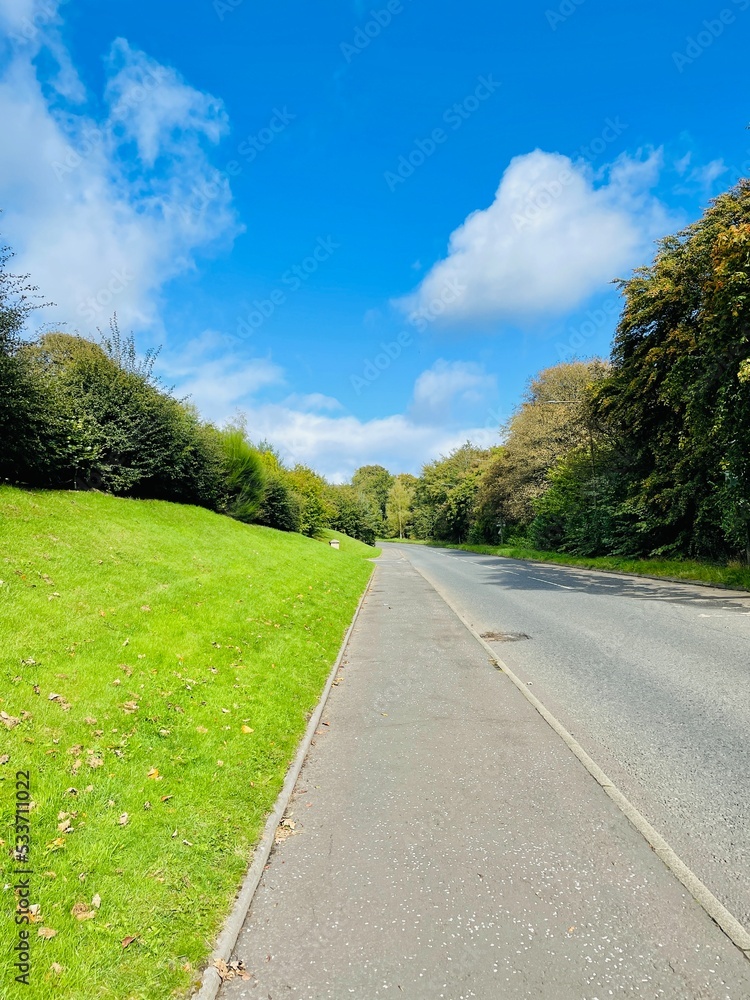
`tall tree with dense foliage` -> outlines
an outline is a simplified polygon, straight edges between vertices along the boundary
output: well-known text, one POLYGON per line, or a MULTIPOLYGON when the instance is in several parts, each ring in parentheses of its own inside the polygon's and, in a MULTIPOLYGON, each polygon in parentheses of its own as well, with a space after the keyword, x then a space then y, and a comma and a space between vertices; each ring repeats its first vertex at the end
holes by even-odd
POLYGON ((20 355, 24 328, 30 315, 39 305, 37 291, 27 275, 17 275, 9 271, 8 266, 13 254, 9 247, 0 246, 0 478, 23 479, 39 460, 42 449, 41 438, 44 432, 43 420, 39 412, 43 396, 30 377, 20 355))
POLYGON ((351 485, 366 502, 370 504, 377 518, 378 524, 377 529, 379 535, 385 532, 386 510, 390 490, 393 484, 394 478, 388 470, 380 465, 369 465, 358 468, 352 478, 351 485))
POLYGON ((506 437, 502 451, 498 453, 484 475, 477 499, 477 515, 485 526, 484 533, 488 540, 502 523, 526 527, 534 520, 537 503, 550 486, 550 474, 571 451, 585 446, 593 460, 596 444, 594 438, 595 433, 588 405, 588 394, 592 386, 604 376, 607 370, 606 363, 599 359, 562 363, 546 369, 531 379, 523 400, 505 428, 506 437))
POLYGON ((621 284, 626 303, 614 344, 612 373, 596 394, 596 410, 617 450, 620 467, 627 481, 622 502, 633 521, 636 547, 640 552, 721 557, 744 554, 750 562, 750 182, 746 181, 715 200, 700 220, 661 242, 655 261, 621 284))
POLYGON ((493 456, 493 450, 480 449, 469 441, 451 453, 425 466, 415 488, 414 501, 414 527, 418 537, 457 542, 464 542, 470 539, 475 519, 475 504, 484 471, 493 456))
POLYGON ((386 528, 388 537, 403 539, 409 537, 413 521, 413 506, 417 482, 417 478, 408 474, 401 474, 395 477, 389 493, 386 508, 386 528))

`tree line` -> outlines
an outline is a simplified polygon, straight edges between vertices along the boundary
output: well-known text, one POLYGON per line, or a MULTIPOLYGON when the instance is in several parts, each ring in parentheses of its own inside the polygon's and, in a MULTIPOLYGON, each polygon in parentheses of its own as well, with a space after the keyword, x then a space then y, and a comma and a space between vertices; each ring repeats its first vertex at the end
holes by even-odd
POLYGON ((420 476, 393 474, 380 465, 362 466, 346 485, 332 485, 307 465, 286 466, 271 443, 252 442, 242 421, 220 428, 202 420, 191 403, 176 398, 154 375, 155 353, 138 358, 132 338, 121 336, 115 319, 99 343, 67 333, 47 332, 29 340, 23 336, 30 313, 41 305, 28 278, 9 272, 10 250, 0 252, 0 479, 30 486, 104 490, 120 495, 198 504, 248 522, 315 536, 330 527, 370 543, 378 537, 495 544, 507 541, 584 556, 681 557, 750 561, 750 181, 744 181, 712 202, 699 221, 659 243, 654 262, 618 283, 624 303, 609 359, 570 360, 535 375, 495 447, 483 450, 470 442, 423 467, 420 476))
POLYGON ((369 499, 352 485, 332 485, 306 465, 287 466, 269 442, 252 442, 241 418, 221 428, 205 421, 188 401, 179 399, 155 376, 156 351, 139 358, 132 336, 122 336, 115 317, 99 342, 57 330, 29 338, 25 333, 31 313, 44 306, 28 276, 14 274, 8 267, 13 253, 5 247, 0 250, 0 481, 36 488, 95 489, 122 496, 199 505, 249 523, 316 537, 329 527, 371 544, 383 527, 369 499))
POLYGON ((654 262, 618 283, 624 303, 609 359, 575 360, 550 367, 535 376, 504 431, 502 446, 484 451, 469 443, 425 467, 418 479, 399 477, 398 495, 391 495, 391 508, 399 511, 399 533, 389 521, 391 535, 452 542, 513 542, 585 556, 686 557, 722 561, 742 559, 750 565, 750 180, 715 198, 698 222, 659 242, 654 262))

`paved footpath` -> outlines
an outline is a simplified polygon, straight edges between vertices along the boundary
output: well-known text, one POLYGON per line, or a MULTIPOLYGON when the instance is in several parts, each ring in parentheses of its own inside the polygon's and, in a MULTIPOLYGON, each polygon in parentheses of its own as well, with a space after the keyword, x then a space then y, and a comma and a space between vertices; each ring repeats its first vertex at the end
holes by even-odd
POLYGON ((750 963, 711 921, 518 690, 489 661, 488 655, 431 587, 396 550, 387 550, 380 560, 335 686, 290 807, 296 830, 275 849, 235 949, 252 975, 249 981, 235 980, 222 987, 221 1000, 368 1000, 402 997, 406 1000, 598 1000, 640 998, 675 1000, 746 1000, 750 995, 750 963))

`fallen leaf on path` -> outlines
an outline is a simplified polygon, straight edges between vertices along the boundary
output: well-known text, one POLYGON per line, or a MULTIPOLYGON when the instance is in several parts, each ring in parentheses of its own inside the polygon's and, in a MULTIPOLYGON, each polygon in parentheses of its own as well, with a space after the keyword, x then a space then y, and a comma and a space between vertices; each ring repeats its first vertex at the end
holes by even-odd
POLYGON ((219 973, 222 983, 238 978, 248 982, 251 978, 246 969, 244 963, 241 959, 233 959, 228 963, 220 959, 213 965, 219 973))

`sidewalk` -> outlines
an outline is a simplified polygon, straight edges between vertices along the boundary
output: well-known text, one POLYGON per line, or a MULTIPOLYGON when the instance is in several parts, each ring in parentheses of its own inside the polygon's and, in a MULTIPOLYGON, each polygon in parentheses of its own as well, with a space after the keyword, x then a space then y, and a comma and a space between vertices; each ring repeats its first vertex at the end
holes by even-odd
POLYGON ((488 656, 424 579, 394 551, 382 556, 329 704, 289 809, 296 829, 276 848, 235 949, 253 977, 224 984, 221 1000, 348 1000, 403 997, 407 1000, 597 1000, 637 998, 676 1000, 745 1000, 750 996, 750 964, 705 914, 521 694, 488 661, 488 656))

